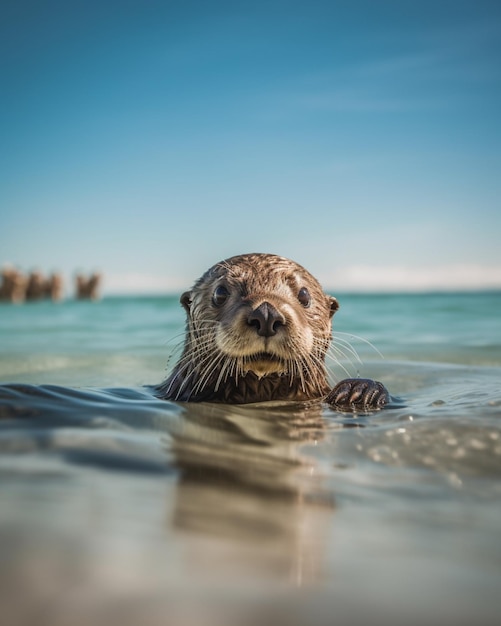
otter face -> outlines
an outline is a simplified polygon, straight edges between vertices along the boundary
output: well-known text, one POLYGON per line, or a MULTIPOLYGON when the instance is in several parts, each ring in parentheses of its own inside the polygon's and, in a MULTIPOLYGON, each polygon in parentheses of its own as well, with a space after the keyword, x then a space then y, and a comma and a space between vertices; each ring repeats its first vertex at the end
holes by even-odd
POLYGON ((230 258, 215 265, 202 276, 191 291, 183 294, 181 301, 188 313, 188 326, 192 337, 220 355, 221 363, 229 359, 238 364, 238 370, 243 374, 251 372, 261 377, 271 374, 285 374, 298 369, 298 362, 318 367, 323 365, 324 359, 331 337, 331 318, 338 307, 337 300, 325 294, 317 280, 301 266, 285 258, 267 254, 248 254, 230 258))

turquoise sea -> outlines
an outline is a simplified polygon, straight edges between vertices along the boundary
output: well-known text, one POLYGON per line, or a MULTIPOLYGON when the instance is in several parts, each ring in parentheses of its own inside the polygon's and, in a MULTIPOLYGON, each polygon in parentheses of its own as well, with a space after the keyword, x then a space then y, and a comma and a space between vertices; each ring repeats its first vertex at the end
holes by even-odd
POLYGON ((82 624, 164 624, 178 626, 362 624, 498 624, 501 606, 501 293, 365 295, 336 294, 342 306, 334 318, 335 339, 329 366, 333 380, 355 375, 380 379, 404 405, 370 414, 342 414, 325 407, 286 403, 239 406, 170 403, 154 398, 149 387, 165 378, 168 356, 183 338, 183 311, 176 297, 110 297, 97 302, 0 304, 0 604, 3 624, 77 625, 82 624))

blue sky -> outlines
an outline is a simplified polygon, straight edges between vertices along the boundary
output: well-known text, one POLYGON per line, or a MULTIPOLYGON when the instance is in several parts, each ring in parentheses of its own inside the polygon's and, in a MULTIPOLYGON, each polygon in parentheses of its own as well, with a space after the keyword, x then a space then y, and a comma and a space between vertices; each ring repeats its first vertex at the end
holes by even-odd
POLYGON ((10 0, 3 3, 0 29, 0 264, 12 263, 23 269, 60 270, 69 277, 76 270, 102 270, 107 291, 179 290, 187 286, 211 264, 230 255, 252 251, 274 252, 296 259, 334 290, 501 286, 501 3, 481 1, 343 1, 263 2, 75 1, 57 2, 10 0))

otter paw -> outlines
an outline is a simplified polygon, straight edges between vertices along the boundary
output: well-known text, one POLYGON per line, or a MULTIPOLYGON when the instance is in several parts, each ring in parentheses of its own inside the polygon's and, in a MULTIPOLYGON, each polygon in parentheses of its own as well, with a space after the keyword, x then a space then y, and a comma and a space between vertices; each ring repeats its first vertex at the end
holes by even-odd
POLYGON ((331 391, 326 398, 325 401, 335 408, 348 409, 377 409, 386 405, 390 400, 390 396, 387 390, 381 382, 368 379, 354 378, 356 379, 346 379, 338 383, 331 391))

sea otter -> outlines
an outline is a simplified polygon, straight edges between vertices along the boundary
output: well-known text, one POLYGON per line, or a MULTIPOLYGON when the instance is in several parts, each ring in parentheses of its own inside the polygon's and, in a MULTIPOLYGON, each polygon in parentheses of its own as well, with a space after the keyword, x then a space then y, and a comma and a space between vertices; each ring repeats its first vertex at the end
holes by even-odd
POLYGON ((198 279, 191 290, 183 293, 180 300, 187 313, 187 322, 183 351, 171 374, 158 388, 159 395, 165 399, 188 402, 248 403, 279 400, 301 401, 318 399, 340 409, 377 409, 387 404, 390 395, 380 382, 367 379, 345 379, 331 389, 327 381, 325 359, 332 337, 331 319, 339 306, 335 298, 324 293, 318 281, 302 266, 286 258, 270 254, 253 253, 231 257, 214 265, 198 279))

